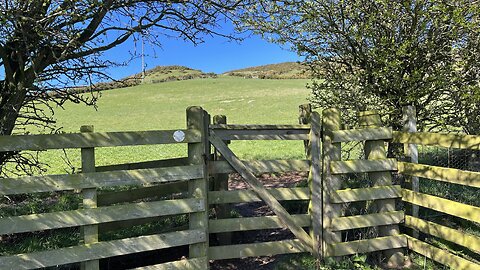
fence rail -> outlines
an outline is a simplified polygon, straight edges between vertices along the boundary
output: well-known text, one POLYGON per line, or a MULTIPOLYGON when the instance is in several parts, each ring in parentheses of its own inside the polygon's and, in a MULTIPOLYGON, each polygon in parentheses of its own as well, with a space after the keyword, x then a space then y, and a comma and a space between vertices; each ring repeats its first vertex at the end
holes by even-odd
POLYGON ((51 149, 85 148, 94 147, 106 147, 125 146, 142 145, 163 144, 186 143, 200 142, 200 134, 198 130, 171 130, 165 131, 161 131, 149 131, 127 132, 94 132, 82 133, 60 134, 0 136, 0 151, 46 150, 51 149), (184 134, 184 139, 180 141, 175 140, 173 133, 180 132, 184 134))
MULTIPOLYGON (((415 154, 416 144, 454 148, 480 150, 480 136, 417 132, 411 127, 402 131, 395 131, 388 127, 382 127, 379 115, 374 112, 360 112, 359 117, 360 128, 343 130, 339 111, 335 109, 324 110, 323 119, 307 105, 301 108, 300 125, 227 125, 225 116, 214 116, 214 124, 210 124, 210 115, 198 106, 187 109, 187 128, 178 130, 134 132, 93 132, 93 128, 83 127, 81 133, 48 135, 0 136, 0 151, 40 150, 70 148, 82 148, 82 172, 70 175, 31 176, 0 179, 0 195, 8 195, 81 190, 82 209, 4 217, 0 218, 0 234, 15 234, 78 227, 82 228, 82 242, 75 246, 37 252, 0 257, 0 269, 37 268, 80 262, 85 269, 98 269, 100 260, 105 258, 187 245, 189 249, 188 257, 182 260, 147 266, 141 269, 208 269, 210 260, 216 260, 308 252, 320 257, 336 257, 362 253, 379 252, 391 266, 401 266, 404 257, 403 252, 406 248, 456 269, 480 269, 480 265, 460 254, 453 254, 417 238, 418 232, 454 243, 476 254, 480 254, 480 237, 433 220, 424 220, 418 216, 418 208, 433 210, 476 223, 480 222, 480 207, 420 192, 419 185, 426 179, 455 184, 475 189, 480 187, 480 173, 443 167, 419 164, 415 154), (101 166, 95 166, 95 148, 100 147, 187 143, 187 157, 101 166), (240 160, 227 145, 232 140, 304 140, 306 158, 294 160, 240 160), (99 241, 99 234, 150 222, 164 220, 173 216, 188 216, 188 224, 179 224, 154 234, 107 241, 99 241), (265 188, 255 175, 292 171, 308 172, 307 187, 265 188), (282 229, 290 229, 296 238, 277 241, 241 244, 232 244, 231 233, 258 230, 282 229), (269 216, 231 217, 232 204, 265 202, 276 214, 269 216), (349 142, 364 143, 364 159, 342 160, 341 154, 342 144, 349 142), (387 158, 386 145, 391 142, 405 144, 410 161, 387 158), (239 173, 251 189, 228 190, 228 177, 229 173, 239 173), (345 187, 345 179, 365 174, 371 180, 362 182, 354 188, 345 187), (292 214, 283 206, 301 202, 303 212, 292 214), (355 232, 368 230, 372 232, 367 239, 352 238, 355 232), (407 181, 399 185, 392 180, 392 173, 406 176, 407 181), (345 214, 351 205, 364 207, 363 212, 345 214), (401 201, 408 206, 400 210, 396 201, 401 201), (399 225, 408 228, 405 235, 400 233, 399 225), (120 186, 128 186, 127 190, 113 189, 120 186), (208 241, 217 237, 218 245, 208 241)), ((409 114, 408 127, 412 122, 412 110, 406 110, 409 114)))

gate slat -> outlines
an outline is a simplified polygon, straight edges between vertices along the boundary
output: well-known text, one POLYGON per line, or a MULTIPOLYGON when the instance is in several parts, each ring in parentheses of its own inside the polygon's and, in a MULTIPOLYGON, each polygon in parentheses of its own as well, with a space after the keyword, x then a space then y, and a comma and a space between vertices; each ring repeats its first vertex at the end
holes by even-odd
POLYGON ((274 212, 280 219, 284 225, 286 225, 298 239, 300 239, 310 250, 312 247, 312 239, 305 231, 305 230, 296 224, 294 219, 272 195, 268 191, 247 168, 243 162, 239 159, 235 155, 222 140, 217 136, 212 129, 210 132, 210 141, 222 155, 237 171, 260 197, 274 212))

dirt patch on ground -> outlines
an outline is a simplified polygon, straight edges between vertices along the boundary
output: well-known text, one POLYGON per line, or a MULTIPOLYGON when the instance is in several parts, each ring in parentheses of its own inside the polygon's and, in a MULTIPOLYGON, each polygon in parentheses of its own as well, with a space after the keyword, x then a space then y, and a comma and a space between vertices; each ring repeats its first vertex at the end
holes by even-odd
MULTIPOLYGON (((211 262, 211 269, 216 270, 224 269, 241 270, 254 269, 269 270, 274 269, 275 264, 282 255, 261 257, 252 257, 240 259, 235 259, 215 261, 211 262)), ((293 234, 288 229, 277 229, 273 230, 250 231, 238 232, 233 232, 232 244, 238 244, 275 241, 294 238, 293 234)), ((301 172, 290 172, 279 175, 277 174, 263 174, 257 177, 267 188, 272 188, 293 187, 301 185, 306 182, 307 173, 301 172)), ((250 217, 274 215, 273 211, 262 201, 257 203, 244 203, 233 205, 234 209, 241 217, 250 217)), ((245 189, 249 188, 248 184, 237 174, 231 174, 229 181, 229 190, 245 189)), ((216 240, 214 238, 212 242, 216 240)))

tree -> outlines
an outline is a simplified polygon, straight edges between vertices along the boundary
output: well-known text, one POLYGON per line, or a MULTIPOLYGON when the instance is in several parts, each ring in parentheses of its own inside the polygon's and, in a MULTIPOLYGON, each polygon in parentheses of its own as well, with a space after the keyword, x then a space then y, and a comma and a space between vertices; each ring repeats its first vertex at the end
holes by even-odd
POLYGON ((385 124, 397 128, 401 127, 401 107, 407 105, 415 105, 417 109, 419 128, 448 130, 457 128, 467 133, 480 134, 480 2, 473 0, 442 1, 438 0, 401 0, 397 1, 379 0, 364 1, 360 0, 266 1, 257 2, 242 19, 243 25, 278 43, 289 44, 301 55, 305 56, 308 63, 315 73, 316 80, 309 86, 312 91, 311 101, 318 107, 340 107, 346 120, 352 123, 356 110, 377 109, 384 117, 385 124))
MULTIPOLYGON (((96 95, 86 95, 73 90, 82 85, 88 85, 109 76, 103 71, 114 62, 102 57, 102 53, 130 39, 136 35, 144 35, 151 43, 159 45, 161 35, 177 37, 198 44, 205 35, 218 35, 233 37, 216 31, 219 21, 231 19, 236 9, 241 8, 247 1, 235 0, 189 0, 164 0, 160 1, 142 0, 34 0, 7 0, 0 3, 1 16, 0 45, 0 66, 3 70, 0 82, 0 135, 10 135, 14 132, 25 132, 26 126, 33 125, 43 128, 52 128, 55 121, 53 117, 53 105, 62 106, 66 100, 91 105, 95 104, 96 95)), ((2 153, 0 157, 0 164, 4 164, 7 160, 11 160, 24 169, 29 169, 29 159, 18 153, 2 153)))

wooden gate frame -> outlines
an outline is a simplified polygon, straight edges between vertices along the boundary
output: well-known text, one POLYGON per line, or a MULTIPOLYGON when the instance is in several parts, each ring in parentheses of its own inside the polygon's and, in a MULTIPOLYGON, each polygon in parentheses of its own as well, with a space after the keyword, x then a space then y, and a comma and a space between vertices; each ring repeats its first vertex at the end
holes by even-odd
MULTIPOLYGON (((306 232, 302 227, 296 224, 293 218, 285 209, 278 200, 273 197, 263 185, 247 167, 230 149, 220 137, 212 130, 210 130, 209 137, 210 142, 230 165, 236 170, 251 187, 254 192, 267 204, 278 217, 281 222, 301 241, 310 252, 314 252, 319 249, 314 247, 315 237, 308 234, 306 232)), ((319 137, 320 134, 317 129, 316 134, 310 133, 319 137)), ((319 142, 314 139, 313 141, 319 142)), ((319 172, 318 167, 317 170, 319 172)))

